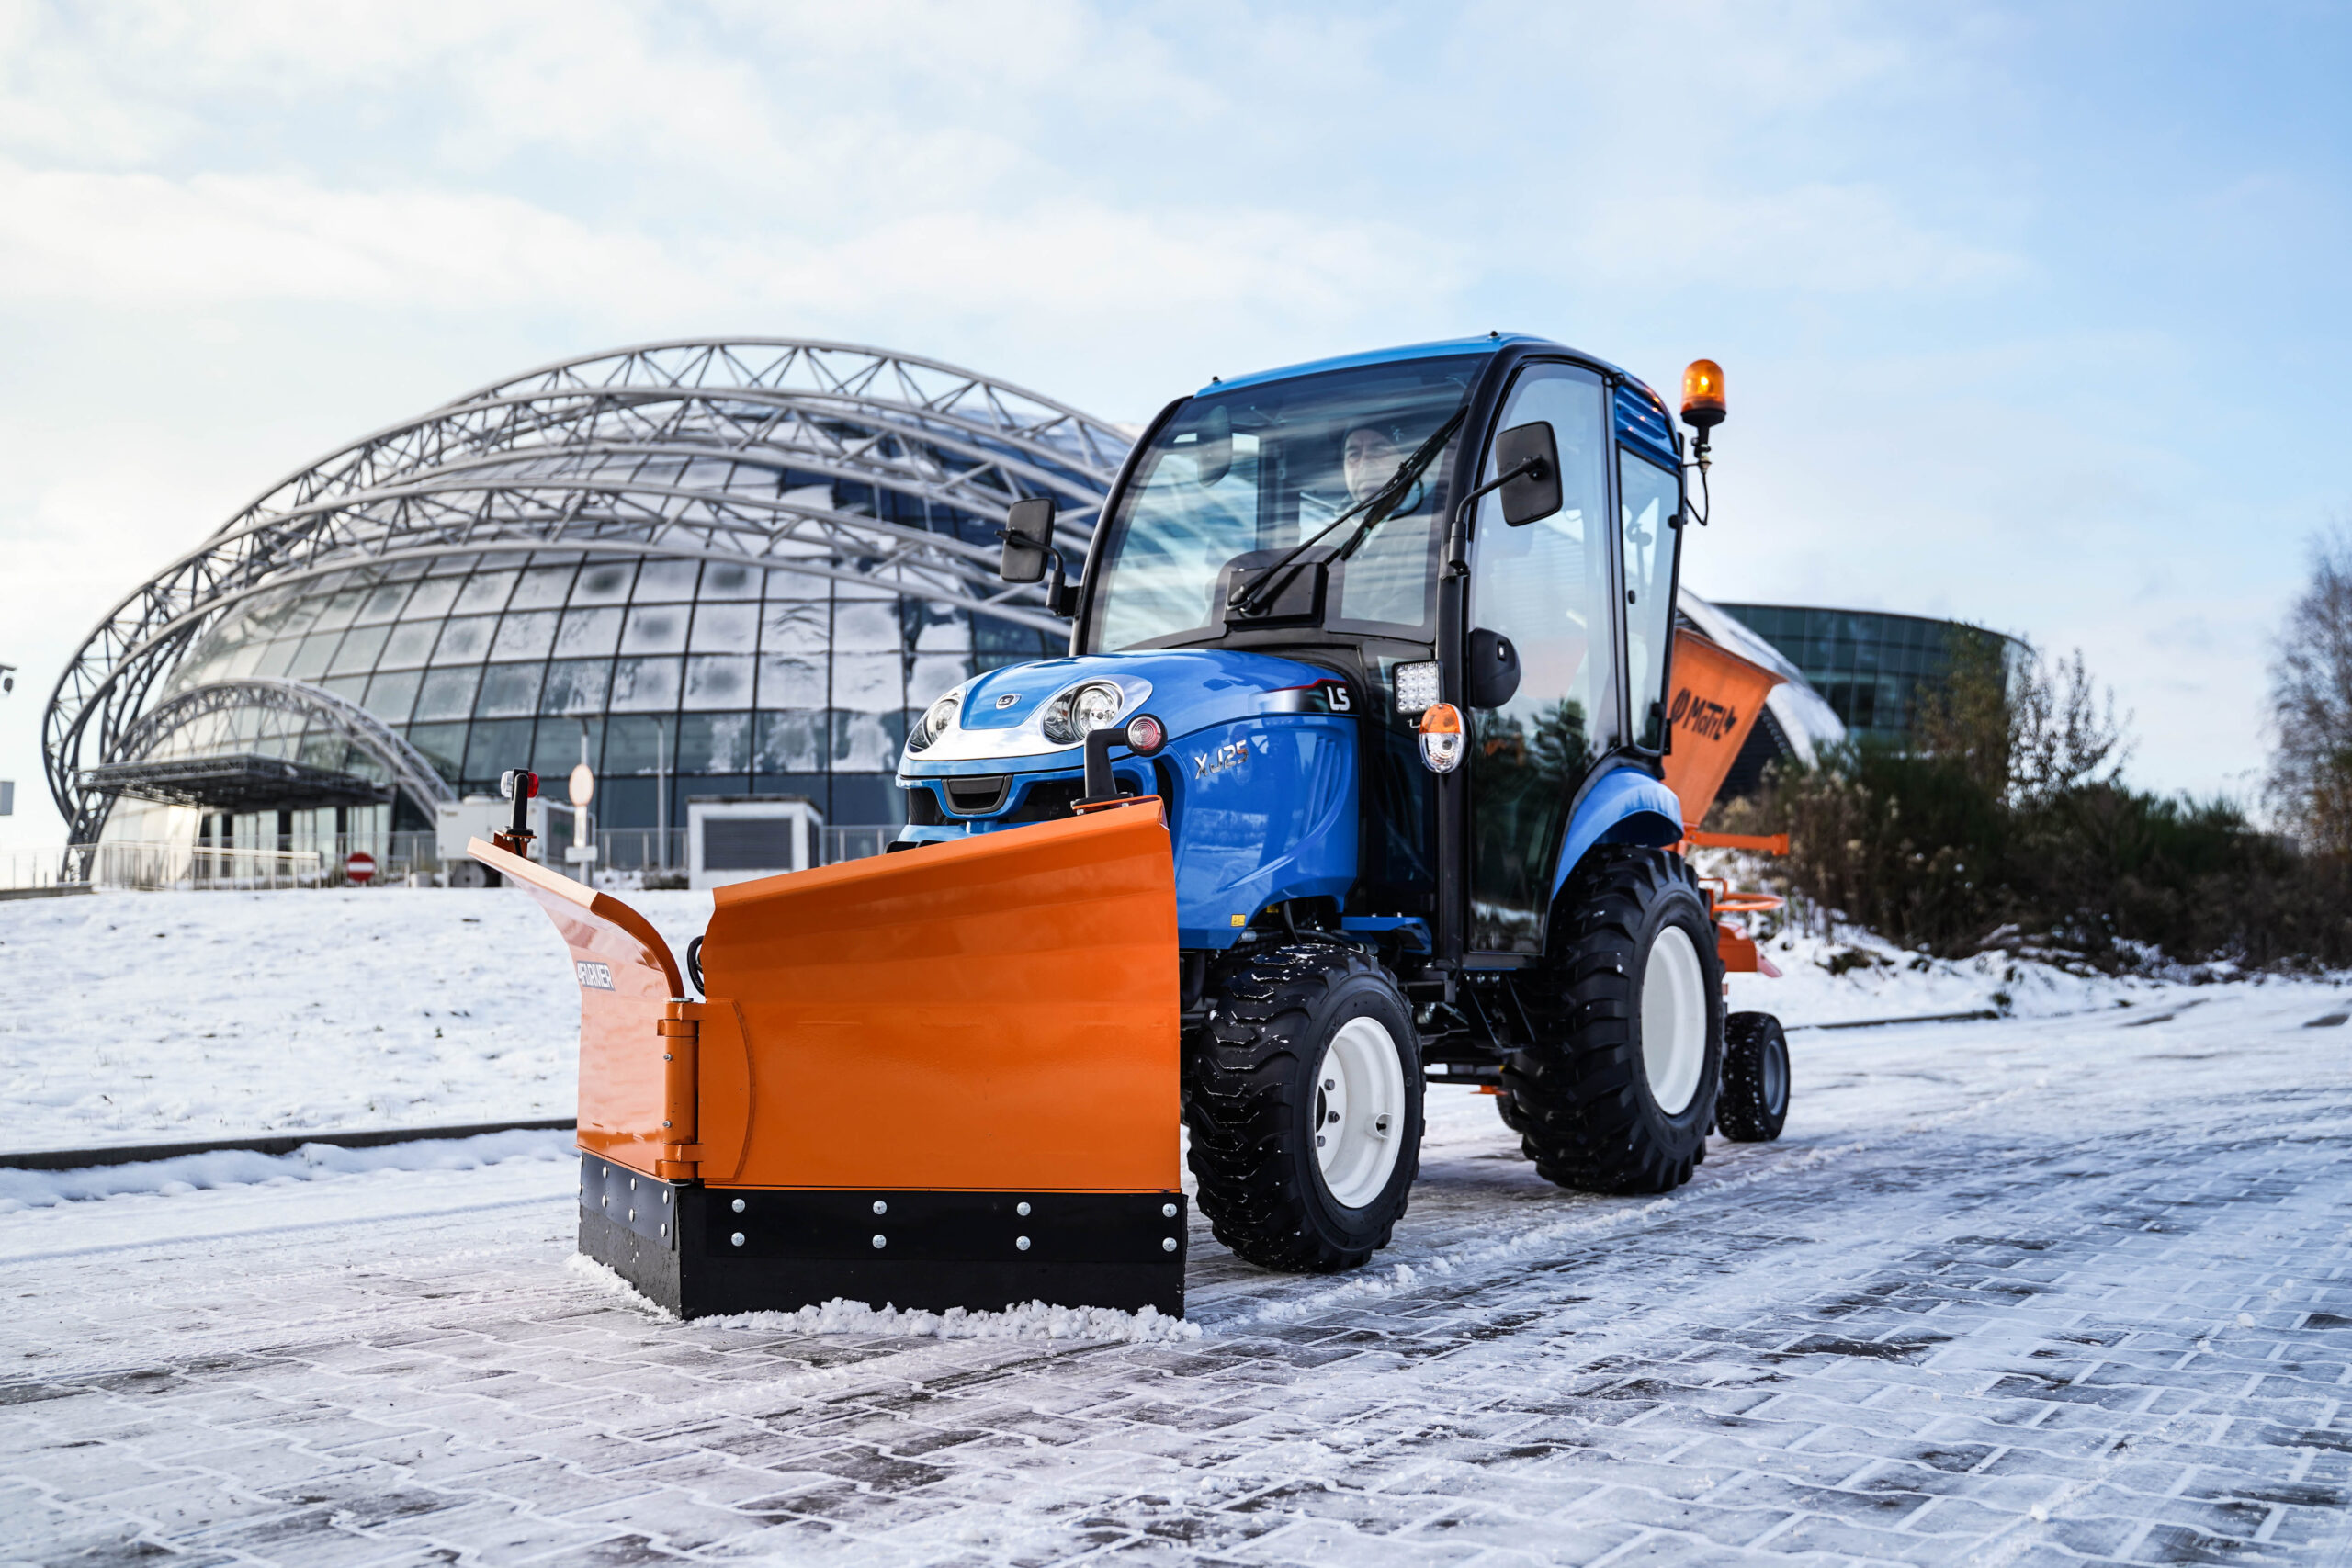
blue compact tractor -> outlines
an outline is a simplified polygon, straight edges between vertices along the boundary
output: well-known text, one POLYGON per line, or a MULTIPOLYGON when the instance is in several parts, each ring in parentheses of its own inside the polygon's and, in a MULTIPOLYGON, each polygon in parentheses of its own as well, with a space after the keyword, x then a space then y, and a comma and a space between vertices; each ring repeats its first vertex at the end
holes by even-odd
POLYGON ((1425 1083, 1481 1085, 1545 1179, 1589 1192, 1664 1193, 1689 1179, 1715 1125, 1736 1139, 1777 1136, 1788 1099, 1785 1043, 1766 1015, 1724 1016, 1724 930, 1679 848, 1707 804, 1668 787, 1677 566, 1692 507, 1684 487, 1723 412, 1720 372, 1698 361, 1684 385, 1691 463, 1659 397, 1623 370, 1550 342, 1500 334, 1356 355, 1216 382, 1161 411, 1126 459, 1075 581, 1055 545, 1051 499, 1015 504, 1004 534, 1003 578, 1037 584, 1072 625, 1069 657, 986 671, 938 698, 913 727, 897 775, 909 807, 899 852, 1060 819, 1122 796, 1160 796, 1174 862, 1182 1111, 1200 1206, 1233 1252, 1276 1269, 1354 1267, 1389 1240, 1418 1168, 1425 1083))

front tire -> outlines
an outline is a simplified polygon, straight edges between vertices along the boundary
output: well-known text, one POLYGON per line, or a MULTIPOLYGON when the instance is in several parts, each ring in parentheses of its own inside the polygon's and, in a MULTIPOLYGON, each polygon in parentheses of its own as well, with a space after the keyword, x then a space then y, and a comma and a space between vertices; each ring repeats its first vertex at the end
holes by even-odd
POLYGON ((1370 954, 1337 942, 1303 942, 1220 961, 1207 978, 1207 1019, 1184 1032, 1182 1079, 1190 1167, 1197 1179, 1200 1207, 1219 1241, 1248 1262, 1284 1271, 1332 1271, 1356 1267, 1389 1242, 1415 1178, 1423 1122, 1419 1043, 1404 998, 1392 976, 1370 954))
POLYGON ((1712 920, 1694 877, 1682 858, 1663 851, 1605 847, 1585 861, 1555 904, 1544 963, 1524 975, 1520 992, 1539 1041, 1508 1056, 1501 1081, 1522 1121, 1522 1149, 1547 1179, 1577 1190, 1621 1194, 1668 1192, 1690 1179, 1716 1115, 1723 1034, 1722 975, 1712 920))

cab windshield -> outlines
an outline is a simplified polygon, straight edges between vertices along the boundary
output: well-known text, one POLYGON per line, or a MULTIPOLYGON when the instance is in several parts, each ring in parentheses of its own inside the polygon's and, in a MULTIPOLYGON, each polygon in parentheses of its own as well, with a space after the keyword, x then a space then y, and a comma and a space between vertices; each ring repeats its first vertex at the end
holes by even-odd
MULTIPOLYGON (((1295 547, 1369 500, 1463 408, 1487 356, 1476 354, 1360 367, 1214 393, 1189 400, 1160 433, 1136 469, 1100 553, 1088 643, 1091 651, 1179 645, 1217 635, 1223 574, 1242 557, 1295 547)), ((1393 505, 1376 505, 1329 533, 1321 545, 1333 551, 1324 613, 1326 626, 1428 639, 1433 636, 1437 564, 1447 505, 1443 491, 1456 431, 1393 505)))

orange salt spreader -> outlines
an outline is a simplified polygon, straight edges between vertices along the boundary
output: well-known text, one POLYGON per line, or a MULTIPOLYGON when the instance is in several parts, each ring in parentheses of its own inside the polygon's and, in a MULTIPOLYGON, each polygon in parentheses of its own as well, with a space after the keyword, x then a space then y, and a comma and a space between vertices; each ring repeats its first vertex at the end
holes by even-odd
POLYGON ((496 844, 474 840, 470 852, 538 900, 569 946, 582 1001, 578 1144, 584 1153, 580 1249, 680 1316, 795 1308, 837 1297, 908 1308, 994 1310, 1032 1300, 1182 1314, 1187 1212, 1179 1179, 1178 984, 1170 844, 1157 795, 1064 820, 720 888, 699 954, 704 999, 691 1000, 669 945, 639 910, 496 844))
MULTIPOLYGON (((1667 712, 1673 740, 1664 761, 1664 782, 1682 804, 1686 847, 1732 848, 1764 853, 1788 853, 1788 835, 1732 835, 1702 832, 1699 826, 1722 788, 1770 692, 1784 677, 1685 628, 1677 634, 1672 676, 1673 690, 1667 712)), ((1752 939, 1719 917, 1778 909, 1783 901, 1770 894, 1735 891, 1718 881, 1705 884, 1712 913, 1717 916, 1717 953, 1725 972, 1779 975, 1752 939)))

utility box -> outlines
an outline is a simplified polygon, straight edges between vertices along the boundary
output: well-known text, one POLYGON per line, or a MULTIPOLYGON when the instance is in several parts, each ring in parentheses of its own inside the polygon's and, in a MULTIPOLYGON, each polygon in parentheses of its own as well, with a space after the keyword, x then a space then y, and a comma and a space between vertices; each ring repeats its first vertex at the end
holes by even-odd
MULTIPOLYGON (((467 852, 468 841, 477 837, 486 840, 505 830, 513 817, 512 802, 492 796, 475 795, 438 807, 435 825, 436 857, 447 869, 450 886, 474 887, 497 885, 497 877, 467 852)), ((572 845, 577 813, 571 806, 541 795, 530 800, 526 821, 535 836, 528 847, 528 859, 540 863, 562 864, 563 852, 572 845)))
POLYGON ((795 795, 693 796, 687 800, 687 865, 689 888, 698 891, 812 868, 820 863, 823 814, 806 797, 795 795))

